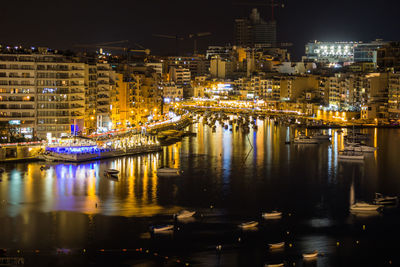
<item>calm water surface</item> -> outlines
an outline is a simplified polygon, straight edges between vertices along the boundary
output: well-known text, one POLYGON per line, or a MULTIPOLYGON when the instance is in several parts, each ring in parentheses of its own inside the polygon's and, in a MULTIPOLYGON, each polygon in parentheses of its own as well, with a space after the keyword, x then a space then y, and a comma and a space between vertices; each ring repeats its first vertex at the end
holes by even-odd
POLYGON ((343 134, 329 129, 333 140, 316 145, 286 145, 285 141, 296 133, 295 129, 274 125, 273 121, 257 120, 258 129, 247 134, 218 127, 215 133, 201 123, 192 125, 190 129, 197 132, 197 137, 187 137, 177 144, 167 147, 160 153, 75 164, 50 164, 50 169, 41 171, 42 163, 26 163, 5 165, 6 171, 1 177, 0 188, 0 248, 6 248, 8 256, 23 256, 27 266, 183 266, 187 263, 191 266, 262 266, 266 264, 283 262, 288 266, 391 266, 399 266, 400 210, 395 206, 375 215, 351 214, 349 210, 351 190, 357 200, 372 201, 375 192, 393 195, 400 195, 400 129, 369 129, 363 131, 372 135, 368 144, 379 148, 376 152, 368 154, 363 162, 344 162, 337 159, 337 151, 343 148, 343 134), (149 225, 175 223, 171 215, 182 209, 197 210, 195 219, 183 222, 175 222, 176 228, 173 234, 149 235, 149 225), (158 177, 156 169, 162 166, 181 168, 184 174, 178 177, 158 177), (261 211, 281 210, 284 214, 282 220, 270 221, 261 219, 261 211), (261 223, 256 231, 241 231, 236 225, 249 220, 256 220, 261 223), (104 177, 103 171, 113 167, 122 171, 118 182, 104 177), (302 253, 317 250, 321 253, 316 261, 306 262, 302 260, 302 253), (286 241, 285 250, 274 252, 268 250, 267 243, 286 241), (221 251, 216 251, 217 244, 222 246, 221 251))

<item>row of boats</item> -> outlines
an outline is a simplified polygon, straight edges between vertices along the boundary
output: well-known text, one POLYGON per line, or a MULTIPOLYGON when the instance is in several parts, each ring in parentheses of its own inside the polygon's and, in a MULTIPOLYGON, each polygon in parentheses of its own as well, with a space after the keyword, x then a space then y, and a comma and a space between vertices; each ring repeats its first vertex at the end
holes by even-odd
MULTIPOLYGON (((365 153, 371 153, 376 151, 378 149, 375 147, 369 146, 361 142, 369 139, 369 135, 361 133, 354 133, 354 132, 350 135, 346 135, 343 149, 339 151, 338 156, 339 159, 350 160, 363 160, 365 157, 365 153)), ((298 144, 318 144, 324 141, 330 141, 331 135, 319 133, 311 136, 307 136, 302 134, 299 135, 293 139, 293 143, 298 144)))
MULTIPOLYGON (((168 233, 172 233, 176 227, 172 224, 166 224, 164 225, 156 225, 150 227, 150 232, 154 234, 168 233)), ((178 220, 184 221, 193 217, 196 213, 196 211, 183 210, 173 215, 174 218, 178 220)), ((282 212, 278 211, 272 211, 270 212, 265 212, 261 214, 261 217, 266 220, 278 220, 282 218, 282 212)), ((249 221, 238 224, 238 228, 242 230, 256 230, 260 222, 254 221, 249 221)), ((286 244, 284 241, 283 242, 271 243, 268 244, 268 248, 272 251, 284 249, 286 244)), ((304 260, 312 260, 316 259, 318 255, 318 251, 314 251, 310 252, 304 253, 302 255, 304 260)), ((278 263, 276 264, 269 264, 266 266, 284 266, 284 263, 278 263)), ((221 245, 217 245, 217 250, 221 250, 221 245)))
MULTIPOLYGON (((157 169, 157 174, 160 176, 178 176, 184 171, 182 171, 177 168, 172 168, 162 167, 157 169)), ((108 169, 104 171, 104 176, 108 178, 118 179, 120 171, 116 169, 108 169)))
POLYGON ((386 196, 380 193, 375 193, 375 197, 372 203, 362 202, 357 202, 353 203, 350 207, 350 211, 353 212, 376 212, 380 211, 384 206, 398 205, 398 197, 396 196, 386 196))

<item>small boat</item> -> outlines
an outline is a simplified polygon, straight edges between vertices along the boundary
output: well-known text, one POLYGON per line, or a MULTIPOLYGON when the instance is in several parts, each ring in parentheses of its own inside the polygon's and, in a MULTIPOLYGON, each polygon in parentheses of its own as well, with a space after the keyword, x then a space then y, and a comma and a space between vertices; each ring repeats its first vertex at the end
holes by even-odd
POLYGON ((268 244, 268 245, 270 249, 280 249, 284 247, 285 246, 285 242, 280 242, 278 243, 272 243, 268 244))
POLYGON ((398 201, 398 197, 396 196, 384 196, 383 194, 379 193, 375 193, 375 198, 373 202, 376 205, 392 205, 397 203, 398 201))
POLYGON ((323 134, 317 134, 311 137, 314 139, 321 140, 329 140, 331 137, 331 135, 323 134))
POLYGON ((350 211, 360 211, 362 212, 375 211, 379 210, 382 206, 381 205, 371 204, 363 202, 356 202, 356 203, 350 206, 350 211))
POLYGON ((280 219, 282 216, 282 212, 274 211, 270 212, 262 213, 262 217, 266 219, 280 219))
POLYGON ((345 139, 350 140, 357 140, 355 141, 368 140, 369 138, 369 134, 357 133, 351 134, 351 133, 348 135, 344 136, 345 139))
POLYGON ((115 169, 107 169, 109 170, 105 170, 104 173, 106 175, 118 175, 120 171, 115 169))
POLYGON ((366 152, 373 152, 377 150, 377 148, 369 146, 357 144, 345 144, 344 149, 346 151, 366 152))
POLYGON ((159 233, 172 231, 174 228, 174 226, 169 224, 167 225, 160 225, 151 227, 151 230, 155 233, 159 233))
POLYGON ((41 172, 42 171, 45 170, 50 169, 50 166, 46 166, 44 165, 40 167, 41 172))
POLYGON ((271 267, 283 267, 284 265, 284 263, 275 263, 273 264, 267 264, 264 266, 271 267))
POLYGON ((294 138, 293 142, 296 144, 317 144, 319 143, 318 140, 307 136, 303 136, 301 135, 299 136, 295 138, 294 138))
POLYGON ((176 214, 175 215, 177 219, 183 219, 192 217, 196 212, 197 211, 193 211, 183 210, 181 211, 176 214))
POLYGON ((248 221, 250 222, 245 222, 240 224, 239 227, 243 229, 249 229, 257 227, 259 223, 255 221, 248 221))
POLYGON ((364 158, 364 154, 361 152, 352 151, 346 150, 341 150, 343 151, 339 151, 338 157, 339 159, 348 160, 363 160, 364 158))
POLYGON ((315 251, 308 253, 304 253, 302 254, 303 258, 303 259, 308 260, 312 260, 317 258, 318 256, 318 252, 316 249, 315 251))
POLYGON ((172 168, 162 167, 157 169, 157 173, 158 175, 173 176, 180 175, 180 170, 177 168, 172 168))

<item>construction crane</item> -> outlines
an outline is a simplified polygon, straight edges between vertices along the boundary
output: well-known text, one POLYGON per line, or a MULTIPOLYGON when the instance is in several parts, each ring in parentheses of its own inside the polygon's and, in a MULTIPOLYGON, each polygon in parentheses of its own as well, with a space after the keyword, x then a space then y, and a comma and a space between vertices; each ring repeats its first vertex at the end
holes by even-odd
POLYGON ((189 39, 193 39, 194 43, 193 48, 193 55, 196 55, 198 51, 197 50, 197 39, 200 37, 208 36, 211 35, 211 32, 201 32, 203 33, 199 33, 189 34, 189 39))
POLYGON ((90 48, 99 48, 100 50, 105 49, 111 50, 114 51, 123 51, 126 55, 128 61, 129 63, 129 55, 131 52, 138 53, 144 53, 146 56, 144 60, 146 63, 147 59, 147 56, 149 56, 151 52, 150 49, 146 49, 142 46, 138 44, 135 43, 135 45, 143 49, 136 49, 127 47, 119 46, 107 46, 110 44, 128 43, 130 41, 124 40, 122 41, 111 42, 96 44, 78 44, 74 45, 75 47, 90 48))
POLYGON ((193 39, 194 44, 193 45, 193 54, 197 54, 197 40, 199 37, 203 37, 211 35, 211 33, 209 32, 201 32, 199 33, 193 33, 186 35, 173 35, 157 34, 153 34, 154 38, 155 37, 170 39, 174 39, 176 43, 175 51, 177 56, 178 54, 179 56, 179 41, 181 41, 189 39, 193 39))

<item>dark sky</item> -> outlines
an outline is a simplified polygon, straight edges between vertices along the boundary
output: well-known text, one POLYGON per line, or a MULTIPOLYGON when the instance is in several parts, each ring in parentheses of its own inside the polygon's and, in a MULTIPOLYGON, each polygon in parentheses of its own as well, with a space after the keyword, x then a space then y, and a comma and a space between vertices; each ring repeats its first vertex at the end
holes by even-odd
MULTIPOLYGON (((171 0, 167 1, 153 0, 115 0, 111 1, 75 0, 28 0, 8 1, 0 3, 0 44, 46 46, 62 49, 66 49, 77 43, 96 43, 130 39, 132 43, 138 43, 159 53, 174 52, 175 41, 153 37, 152 33, 169 34, 188 34, 194 32, 212 32, 213 36, 205 37, 198 43, 203 50, 208 44, 223 44, 232 42, 234 18, 248 16, 252 7, 232 4, 238 2, 266 2, 257 0, 171 0)), ((277 11, 278 28, 280 41, 294 42, 294 53, 299 56, 303 54, 305 43, 310 40, 360 40, 367 41, 379 38, 387 40, 400 40, 399 0, 284 0, 285 8, 277 11)), ((259 7, 262 17, 268 18, 270 12, 268 7, 259 7)), ((193 42, 185 41, 180 46, 189 52, 193 42)))

